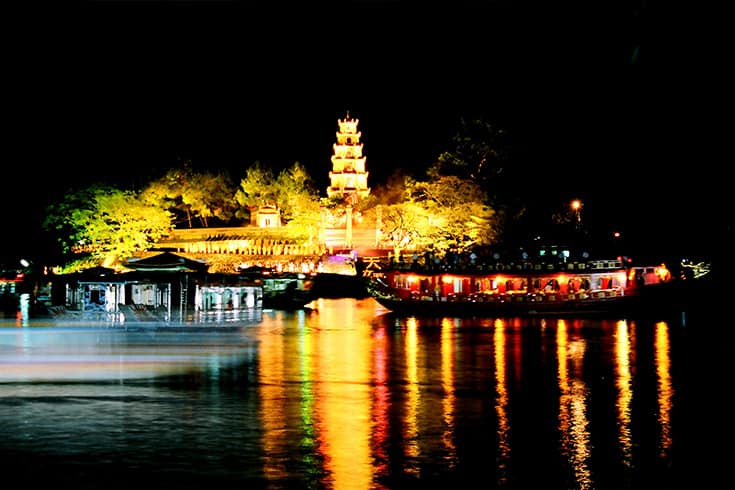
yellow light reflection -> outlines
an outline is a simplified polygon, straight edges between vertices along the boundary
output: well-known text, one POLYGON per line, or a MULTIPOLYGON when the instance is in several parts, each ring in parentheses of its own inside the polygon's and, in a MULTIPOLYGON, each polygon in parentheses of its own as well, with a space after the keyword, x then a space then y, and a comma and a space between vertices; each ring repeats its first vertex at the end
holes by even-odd
MULTIPOLYGON (((300 443, 302 447, 312 450, 316 445, 316 434, 313 417, 314 409, 314 395, 309 360, 312 356, 313 347, 311 342, 312 338, 308 333, 306 326, 306 320, 304 311, 296 312, 299 316, 299 332, 298 336, 299 342, 299 359, 301 386, 300 400, 301 402, 300 412, 301 416, 301 422, 304 433, 300 443)), ((307 466, 314 466, 317 462, 306 460, 307 466)), ((313 454, 310 450, 307 454, 313 454)))
POLYGON ((632 387, 631 356, 631 344, 627 321, 620 321, 616 323, 615 342, 616 368, 616 383, 618 394, 616 403, 618 420, 618 439, 622 454, 622 462, 627 466, 631 466, 632 462, 631 412, 631 404, 633 396, 632 387))
POLYGON ((333 300, 345 302, 345 308, 326 308, 320 311, 317 327, 323 324, 331 327, 323 329, 317 328, 312 331, 314 349, 319 351, 313 359, 321 362, 312 364, 311 377, 316 381, 315 420, 319 435, 320 451, 323 455, 324 470, 330 475, 329 479, 334 488, 370 488, 372 483, 372 463, 370 445, 372 429, 372 347, 372 332, 367 318, 372 318, 373 312, 354 308, 349 301, 333 300), (332 325, 344 325, 343 329, 333 329, 332 325))
POLYGON ((454 391, 454 324, 450 318, 445 318, 442 320, 441 341, 441 366, 443 395, 442 402, 442 410, 444 425, 444 429, 442 435, 442 441, 447 450, 446 460, 448 467, 453 468, 456 463, 456 449, 454 440, 455 426, 455 411, 456 399, 454 391))
POLYGON ((507 363, 505 348, 506 343, 505 328, 505 322, 499 319, 495 321, 494 330, 495 386, 496 384, 496 397, 495 406, 498 423, 497 432, 498 447, 497 460, 498 482, 502 484, 507 482, 508 465, 510 458, 511 449, 510 442, 510 426, 508 416, 508 391, 506 375, 507 363))
POLYGON ((373 342, 369 319, 374 316, 374 310, 355 308, 345 301, 345 308, 331 306, 320 310, 320 314, 307 323, 302 316, 297 320, 298 335, 286 334, 285 328, 294 328, 292 315, 307 315, 303 312, 293 313, 274 311, 265 316, 257 331, 259 347, 258 378, 261 417, 263 432, 262 443, 264 451, 263 470, 266 477, 275 481, 289 477, 293 469, 288 467, 288 454, 306 449, 304 463, 310 474, 324 474, 331 488, 359 487, 370 488, 372 484, 373 464, 371 453, 373 390, 373 342), (294 431, 299 431, 299 437, 294 437, 294 431), (344 325, 336 330, 333 325, 344 325))
MULTIPOLYGON (((417 343, 417 333, 418 323, 416 318, 412 317, 407 320, 407 325, 405 341, 406 363, 407 391, 404 432, 405 454, 410 462, 420 454, 420 449, 417 442, 418 430, 418 424, 417 420, 420 398, 417 359, 418 352, 417 343)), ((418 476, 419 468, 410 463, 405 471, 418 476)))
POLYGON ((660 429, 659 440, 659 454, 661 458, 667 457, 672 444, 671 435, 671 419, 672 399, 674 394, 674 390, 672 384, 670 368, 671 368, 669 331, 667 323, 663 322, 658 322, 655 327, 655 357, 658 386, 659 424, 660 429))
POLYGON ((563 320, 559 320, 557 324, 557 343, 558 377, 560 392, 559 426, 561 451, 567 457, 573 471, 578 489, 587 489, 593 487, 590 469, 588 463, 591 453, 590 435, 588 429, 587 406, 587 388, 582 378, 584 354, 586 347, 583 339, 569 340, 567 323, 563 320), (571 363, 573 370, 567 367, 571 363))
POLYGON ((388 369, 389 359, 387 335, 385 326, 381 326, 375 330, 373 337, 374 352, 373 357, 373 380, 375 386, 373 404, 373 438, 372 443, 376 474, 381 475, 389 472, 388 464, 390 457, 385 450, 389 435, 390 427, 389 413, 390 405, 390 394, 388 384, 388 369))
POLYGON ((285 349, 285 336, 281 334, 284 327, 283 312, 277 312, 272 321, 271 328, 262 328, 258 330, 259 354, 258 374, 261 404, 261 420, 263 432, 262 442, 264 450, 263 466, 264 476, 270 480, 277 480, 288 477, 289 472, 284 459, 279 456, 287 452, 288 439, 286 405, 282 400, 287 399, 284 383, 285 375, 284 353, 285 349))

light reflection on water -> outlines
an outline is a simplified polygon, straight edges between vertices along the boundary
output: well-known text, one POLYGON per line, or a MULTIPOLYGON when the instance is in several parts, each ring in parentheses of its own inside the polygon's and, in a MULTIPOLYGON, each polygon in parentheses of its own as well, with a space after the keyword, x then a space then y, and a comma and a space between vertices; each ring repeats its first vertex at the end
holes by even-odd
POLYGON ((405 318, 386 313, 372 299, 321 299, 311 309, 296 311, 265 310, 260 321, 225 330, 143 329, 139 331, 89 327, 0 328, 0 426, 5 436, 0 442, 1 469, 32 478, 35 465, 46 467, 45 475, 92 486, 114 476, 142 483, 157 475, 167 475, 161 485, 193 488, 204 482, 304 488, 390 488, 420 484, 468 485, 479 479, 494 488, 634 488, 655 481, 657 488, 668 488, 684 470, 676 455, 689 450, 682 441, 692 414, 681 409, 693 402, 680 398, 693 378, 681 375, 690 366, 682 338, 688 332, 671 323, 631 320, 405 318))
POLYGON ((201 332, 192 333, 174 329, 149 327, 136 330, 127 330, 120 328, 95 327, 43 326, 43 327, 0 328, 0 382, 39 381, 68 381, 145 378, 204 370, 211 363, 228 365, 239 361, 254 350, 253 342, 242 335, 242 331, 201 332))
POLYGON ((557 351, 559 391, 559 424, 560 446, 562 453, 568 460, 573 473, 577 488, 583 489, 592 488, 592 480, 589 465, 590 451, 590 437, 588 423, 587 406, 589 393, 583 375, 583 369, 586 341, 581 338, 570 337, 566 320, 559 320, 557 326, 557 351))

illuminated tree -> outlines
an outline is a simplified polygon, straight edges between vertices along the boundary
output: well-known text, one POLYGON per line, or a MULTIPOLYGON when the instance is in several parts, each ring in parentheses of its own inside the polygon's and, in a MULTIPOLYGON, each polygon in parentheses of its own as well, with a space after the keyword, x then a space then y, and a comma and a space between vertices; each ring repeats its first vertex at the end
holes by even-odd
POLYGON ((450 176, 444 176, 429 182, 411 182, 408 189, 411 201, 422 209, 422 216, 427 217, 426 223, 418 232, 432 243, 435 249, 439 251, 453 250, 463 252, 478 246, 489 245, 495 241, 497 234, 495 212, 487 203, 487 197, 478 184, 471 180, 450 176))
POLYGON ((200 173, 193 175, 189 185, 182 190, 181 196, 182 202, 195 215, 200 219, 204 227, 209 226, 209 219, 215 218, 222 222, 228 222, 234 213, 234 207, 233 196, 235 191, 229 177, 225 174, 200 173))
POLYGON ((121 262, 139 252, 148 249, 172 229, 172 215, 167 211, 142 199, 134 192, 99 186, 93 186, 84 190, 68 194, 60 204, 49 208, 44 224, 47 229, 55 230, 63 242, 65 250, 87 253, 99 264, 109 267, 121 262))
POLYGON ((253 212, 258 208, 265 205, 275 205, 277 200, 276 181, 273 173, 271 169, 262 165, 259 161, 257 161, 247 169, 245 177, 240 181, 240 185, 234 196, 236 202, 241 206, 253 212))
POLYGON ((293 229, 296 234, 314 233, 320 218, 319 212, 320 200, 312 179, 302 164, 296 162, 289 168, 282 170, 276 178, 271 169, 263 166, 259 161, 247 169, 246 176, 241 180, 239 189, 235 194, 235 200, 240 205, 254 211, 260 206, 269 205, 274 205, 279 208, 282 221, 293 229))
POLYGON ((190 162, 186 162, 183 168, 175 168, 168 171, 163 177, 150 183, 141 194, 141 198, 150 203, 154 203, 171 211, 183 219, 177 219, 177 224, 185 220, 189 228, 193 227, 192 219, 198 218, 203 227, 208 227, 210 218, 215 218, 221 222, 228 222, 235 215, 236 207, 233 198, 235 190, 230 178, 227 174, 197 173, 193 172, 189 166, 190 162))
POLYGON ((410 247, 417 247, 428 246, 434 233, 431 223, 431 218, 427 213, 425 208, 414 203, 407 202, 403 203, 380 206, 380 224, 379 231, 383 240, 393 248, 394 257, 398 258, 403 250, 410 247))
POLYGON ((103 192, 108 188, 94 185, 87 188, 67 192, 61 200, 48 206, 45 210, 42 228, 50 234, 58 243, 63 253, 67 254, 71 253, 78 243, 77 237, 80 233, 76 221, 71 217, 83 211, 88 213, 92 212, 95 196, 99 192, 103 192))
POLYGON ((451 176, 471 180, 480 186, 487 194, 485 201, 492 209, 493 240, 509 242, 524 238, 531 226, 529 211, 523 193, 526 181, 525 168, 511 164, 513 156, 513 143, 510 133, 481 118, 467 120, 462 119, 457 134, 453 137, 453 150, 442 153, 437 160, 426 172, 430 180, 436 180, 442 177, 451 176))
POLYGON ((414 178, 397 169, 385 185, 376 187, 368 197, 359 201, 357 205, 358 212, 362 213, 366 222, 376 226, 382 243, 391 247, 395 256, 399 257, 402 251, 406 249, 422 249, 430 246, 436 233, 435 227, 442 225, 428 211, 425 207, 412 201, 409 192, 415 184, 414 178))
POLYGON ((277 204, 281 211, 281 218, 296 235, 308 235, 311 240, 316 236, 320 222, 320 199, 312 179, 304 167, 299 162, 295 162, 291 167, 282 171, 278 176, 275 183, 277 204))

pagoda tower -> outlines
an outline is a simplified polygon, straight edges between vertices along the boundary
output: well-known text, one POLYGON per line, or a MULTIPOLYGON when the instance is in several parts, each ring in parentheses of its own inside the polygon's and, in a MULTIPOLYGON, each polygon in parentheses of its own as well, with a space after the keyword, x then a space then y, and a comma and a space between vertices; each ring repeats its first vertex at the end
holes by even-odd
POLYGON ((331 198, 337 196, 345 197, 346 203, 353 205, 360 199, 366 197, 370 191, 367 184, 368 173, 365 169, 366 159, 363 155, 363 145, 360 141, 361 133, 357 129, 359 119, 352 119, 348 112, 345 119, 338 119, 339 130, 336 134, 337 142, 333 145, 332 170, 329 174, 330 184, 327 189, 327 196, 331 198))

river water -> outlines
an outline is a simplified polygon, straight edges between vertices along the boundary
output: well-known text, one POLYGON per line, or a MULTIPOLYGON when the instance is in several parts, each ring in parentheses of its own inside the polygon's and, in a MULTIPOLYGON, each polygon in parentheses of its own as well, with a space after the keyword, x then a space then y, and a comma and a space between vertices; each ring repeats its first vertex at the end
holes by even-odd
POLYGON ((9 320, 0 327, 0 468, 5 479, 19 486, 45 485, 80 488, 133 488, 137 485, 170 488, 414 488, 461 487, 557 489, 708 488, 725 487, 734 466, 731 404, 733 337, 730 317, 655 319, 473 319, 400 317, 387 312, 372 299, 319 299, 302 311, 267 310, 249 320, 222 328, 128 328, 100 325, 53 325, 38 321, 22 326, 9 320))

